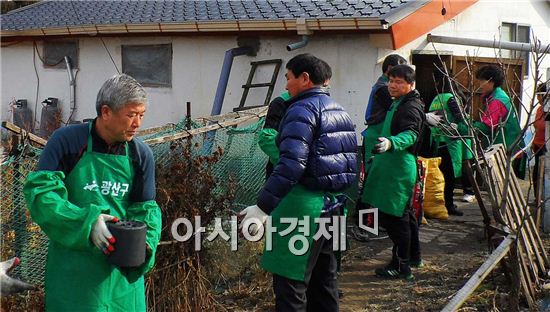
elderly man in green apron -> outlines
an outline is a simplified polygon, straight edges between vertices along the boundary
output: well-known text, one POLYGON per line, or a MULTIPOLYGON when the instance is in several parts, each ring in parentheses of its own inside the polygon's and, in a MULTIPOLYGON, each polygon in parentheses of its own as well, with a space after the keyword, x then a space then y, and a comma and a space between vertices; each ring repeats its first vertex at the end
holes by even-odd
POLYGON ((153 266, 161 229, 161 212, 155 200, 155 166, 151 149, 135 137, 146 109, 147 99, 145 90, 135 79, 125 74, 112 77, 103 84, 97 96, 96 105, 97 117, 92 122, 64 127, 56 130, 41 154, 37 171, 30 173, 24 187, 24 193, 33 221, 37 223, 49 238, 45 283, 46 311, 146 311, 144 276, 153 266), (122 268, 109 264, 106 256, 117 248, 116 240, 108 230, 107 223, 119 220, 131 220, 143 222, 147 225, 146 244, 143 248, 147 258, 141 266, 133 268, 122 268))
POLYGON ((269 156, 274 168, 258 197, 257 204, 246 208, 240 213, 242 230, 254 233, 263 230, 263 224, 270 215, 271 225, 266 229, 275 231, 272 236, 267 236, 261 266, 273 274, 276 311, 338 311, 338 297, 336 277, 337 263, 333 248, 334 232, 328 237, 322 235, 314 239, 315 235, 328 228, 320 228, 319 219, 328 220, 339 213, 344 200, 338 193, 356 181, 357 144, 355 130, 350 117, 337 102, 331 99, 328 93, 322 86, 331 73, 330 67, 325 62, 310 54, 300 54, 291 59, 286 66, 287 89, 291 97, 287 102, 288 108, 277 130, 267 128, 260 139, 260 146, 269 156), (299 222, 300 226, 290 228, 288 220, 299 222), (248 227, 247 223, 252 220, 260 221, 248 227), (302 239, 295 241, 299 234, 302 239))
POLYGON ((416 150, 418 143, 418 139, 425 121, 424 106, 419 94, 414 88, 415 74, 414 70, 406 65, 397 65, 389 71, 389 84, 388 89, 394 100, 386 116, 378 142, 373 149, 374 158, 367 174, 362 201, 368 205, 377 208, 381 226, 385 228, 393 243, 392 258, 387 266, 376 270, 377 276, 414 280, 410 266, 422 266, 418 233, 418 223, 411 206, 411 200, 414 186, 418 178, 416 150))

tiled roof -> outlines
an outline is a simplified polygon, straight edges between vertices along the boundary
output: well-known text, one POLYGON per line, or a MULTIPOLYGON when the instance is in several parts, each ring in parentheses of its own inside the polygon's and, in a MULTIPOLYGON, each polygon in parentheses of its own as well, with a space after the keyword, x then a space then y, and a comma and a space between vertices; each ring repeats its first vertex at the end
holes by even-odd
POLYGON ((251 0, 231 1, 227 0, 189 1, 45 1, 10 12, 1 16, 1 30, 20 30, 63 27, 69 26, 127 24, 199 22, 255 20, 273 20, 302 18, 311 19, 357 18, 368 18, 384 20, 401 11, 405 7, 415 2, 415 0, 346 0, 324 1, 303 0, 295 1, 271 0, 251 0))

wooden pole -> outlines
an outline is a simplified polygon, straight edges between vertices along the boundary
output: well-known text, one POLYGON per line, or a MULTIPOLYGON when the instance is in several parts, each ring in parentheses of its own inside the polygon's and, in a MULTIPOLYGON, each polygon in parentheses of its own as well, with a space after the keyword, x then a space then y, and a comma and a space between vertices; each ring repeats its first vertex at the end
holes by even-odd
POLYGON ((484 204, 480 189, 478 184, 474 176, 470 161, 468 160, 467 160, 463 162, 467 176, 468 179, 474 191, 475 196, 483 216, 483 222, 487 227, 490 223, 491 219, 484 204))
POLYGON ((151 145, 163 143, 172 141, 190 136, 208 132, 222 128, 225 128, 237 125, 242 123, 256 120, 266 115, 268 109, 264 109, 262 113, 246 116, 231 120, 220 122, 200 128, 190 130, 168 135, 146 140, 144 142, 151 145))
POLYGON ((33 142, 39 145, 44 146, 45 146, 47 142, 48 141, 44 139, 19 127, 12 123, 8 121, 3 121, 2 123, 2 127, 17 134, 24 136, 22 137, 27 137, 33 142))
POLYGON ((442 312, 452 312, 458 310, 466 300, 475 290, 500 261, 510 250, 512 244, 516 238, 514 235, 508 235, 502 242, 493 252, 490 256, 459 291, 456 294, 442 310, 442 312))
POLYGON ((537 178, 536 199, 535 215, 536 221, 535 219, 536 230, 540 229, 541 225, 542 217, 543 203, 542 198, 543 200, 544 184, 545 158, 542 156, 536 156, 538 159, 538 165, 539 165, 537 174, 537 178))

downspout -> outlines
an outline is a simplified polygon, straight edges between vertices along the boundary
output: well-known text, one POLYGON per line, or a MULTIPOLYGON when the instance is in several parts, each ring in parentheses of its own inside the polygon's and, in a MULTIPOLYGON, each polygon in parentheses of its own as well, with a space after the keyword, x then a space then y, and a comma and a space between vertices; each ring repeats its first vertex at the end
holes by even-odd
POLYGON ((234 57, 253 53, 254 49, 251 47, 239 47, 230 49, 225 52, 224 60, 220 76, 212 109, 211 116, 218 115, 221 113, 222 107, 227 86, 229 78, 234 57))
POLYGON ((287 51, 292 51, 303 47, 307 45, 309 41, 309 36, 307 35, 303 35, 302 38, 302 40, 298 42, 292 43, 286 46, 287 51))
POLYGON ((292 51, 301 48, 305 47, 308 44, 309 40, 309 35, 312 35, 313 33, 308 27, 307 22, 305 18, 297 18, 296 21, 296 30, 298 35, 302 35, 302 37, 301 41, 295 42, 290 44, 286 46, 287 51, 292 51))
POLYGON ((69 57, 65 55, 64 59, 66 66, 68 74, 69 79, 70 95, 70 108, 71 110, 69 118, 67 122, 67 124, 71 124, 73 120, 72 118, 75 110, 76 110, 75 96, 76 86, 74 75, 70 64, 69 57))

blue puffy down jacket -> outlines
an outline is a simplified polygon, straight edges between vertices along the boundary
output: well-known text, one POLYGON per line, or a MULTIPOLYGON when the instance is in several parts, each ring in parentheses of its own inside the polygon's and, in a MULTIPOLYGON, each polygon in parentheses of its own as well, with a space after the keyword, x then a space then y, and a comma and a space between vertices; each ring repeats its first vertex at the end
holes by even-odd
POLYGON ((257 204, 263 211, 269 214, 290 191, 295 184, 299 183, 312 190, 320 190, 330 192, 335 192, 343 190, 355 182, 357 170, 357 140, 353 122, 350 117, 338 103, 331 99, 328 93, 318 88, 305 91, 289 101, 289 107, 279 126, 279 135, 276 142, 280 152, 280 159, 259 194, 257 204))

